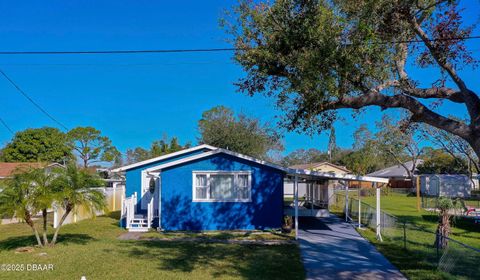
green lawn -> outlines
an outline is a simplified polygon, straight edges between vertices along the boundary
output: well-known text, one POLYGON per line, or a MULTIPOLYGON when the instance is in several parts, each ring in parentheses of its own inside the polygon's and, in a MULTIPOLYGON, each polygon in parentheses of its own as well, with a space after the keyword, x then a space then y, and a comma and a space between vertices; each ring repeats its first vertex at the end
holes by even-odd
MULTIPOLYGON (((429 233, 435 231, 438 219, 437 214, 423 210, 417 212, 416 205, 416 197, 403 194, 390 193, 390 195, 381 197, 381 207, 385 212, 397 216, 400 221, 406 221, 406 243, 404 244, 402 223, 398 223, 394 228, 385 230, 383 236, 385 242, 378 242, 375 237, 375 233, 371 230, 358 230, 362 235, 369 240, 396 266, 410 279, 478 279, 480 272, 479 266, 480 254, 471 250, 467 250, 461 246, 452 242, 441 263, 450 265, 447 269, 449 273, 442 272, 437 270, 437 262, 444 252, 440 251, 438 256, 433 244, 436 235, 429 233)), ((476 225, 471 221, 459 219, 454 222, 450 238, 480 249, 480 225, 476 225)), ((376 199, 373 195, 372 197, 362 197, 362 202, 375 207, 376 199)), ((356 194, 352 192, 350 196, 356 198, 356 194)))
MULTIPOLYGON (((228 279, 304 279, 304 273, 297 245, 246 245, 191 242, 136 240, 138 241, 121 241, 116 238, 126 231, 118 227, 118 218, 113 216, 93 219, 62 227, 59 243, 53 248, 35 248, 34 252, 26 253, 16 253, 15 249, 22 246, 32 246, 34 242, 29 227, 23 224, 0 225, 0 264, 53 264, 53 271, 33 272, 10 272, 0 271, 0 279, 79 279, 84 275, 89 279, 209 279, 215 278, 228 279)), ((159 233, 148 233, 155 236, 159 233)))

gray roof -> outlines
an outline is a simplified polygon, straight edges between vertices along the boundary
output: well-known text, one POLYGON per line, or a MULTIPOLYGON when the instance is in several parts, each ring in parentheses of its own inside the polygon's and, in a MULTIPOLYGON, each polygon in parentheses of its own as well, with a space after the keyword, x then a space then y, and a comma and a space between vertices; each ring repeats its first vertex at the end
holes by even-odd
MULTIPOLYGON (((367 174, 367 176, 383 177, 384 178, 398 177, 407 178, 408 174, 404 167, 402 165, 398 164, 399 165, 396 165, 367 174)), ((411 170, 413 165, 413 161, 409 161, 404 163, 405 166, 410 170, 411 170)), ((423 160, 419 159, 415 162, 417 162, 417 166, 422 163, 423 163, 423 160)))

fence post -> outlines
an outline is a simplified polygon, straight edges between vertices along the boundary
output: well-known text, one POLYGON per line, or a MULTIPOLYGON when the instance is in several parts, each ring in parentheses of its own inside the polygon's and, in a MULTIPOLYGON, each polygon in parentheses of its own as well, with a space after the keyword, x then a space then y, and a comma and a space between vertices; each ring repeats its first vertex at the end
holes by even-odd
POLYGON ((439 256, 439 248, 441 240, 441 236, 440 233, 436 232, 436 253, 437 261, 438 263, 440 259, 439 256))
POLYGON ((419 212, 421 208, 420 201, 420 176, 417 175, 416 180, 416 189, 417 205, 417 211, 419 212))
POLYGON ((404 250, 408 249, 407 248, 406 239, 406 221, 403 221, 403 236, 404 246, 404 250))
POLYGON ((349 212, 348 205, 349 207, 348 203, 349 197, 348 198, 349 191, 349 187, 348 183, 349 185, 348 181, 346 186, 345 201, 345 221, 348 222, 348 215, 349 217, 348 212, 349 212))
POLYGON ((359 185, 358 192, 358 228, 361 229, 361 194, 360 187, 359 185))

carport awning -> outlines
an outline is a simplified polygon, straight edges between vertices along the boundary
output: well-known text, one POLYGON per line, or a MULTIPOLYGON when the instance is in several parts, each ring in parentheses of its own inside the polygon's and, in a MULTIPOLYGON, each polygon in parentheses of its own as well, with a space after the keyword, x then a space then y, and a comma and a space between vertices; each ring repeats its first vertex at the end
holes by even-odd
MULTIPOLYGON (((377 200, 376 207, 377 233, 377 237, 381 241, 380 228, 380 187, 384 184, 388 183, 390 181, 386 178, 375 177, 369 176, 363 176, 348 174, 338 174, 327 172, 323 172, 299 169, 286 169, 287 177, 290 177, 294 179, 294 202, 295 230, 295 236, 298 240, 298 219, 299 215, 298 194, 298 187, 299 179, 316 180, 338 180, 355 181, 372 182, 373 187, 376 188, 376 196, 377 200), (380 182, 382 185, 378 186, 380 182)), ((348 190, 346 193, 346 207, 348 207, 348 190)), ((360 211, 361 203, 359 203, 359 227, 360 225, 360 211)), ((360 191, 360 187, 358 190, 360 191)))
POLYGON ((338 180, 355 181, 359 181, 379 183, 388 183, 389 179, 385 178, 368 176, 364 176, 349 174, 336 174, 332 172, 325 172, 315 171, 300 169, 289 169, 287 173, 287 177, 297 177, 305 179, 325 179, 338 180))

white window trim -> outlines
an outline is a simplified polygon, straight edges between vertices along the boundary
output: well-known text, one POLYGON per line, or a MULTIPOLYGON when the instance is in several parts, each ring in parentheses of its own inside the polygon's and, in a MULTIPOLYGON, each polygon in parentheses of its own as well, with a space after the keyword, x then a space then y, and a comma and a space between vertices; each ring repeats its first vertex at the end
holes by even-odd
POLYGON ((252 171, 192 171, 192 201, 195 202, 251 202, 252 188, 252 171), (210 198, 210 174, 234 175, 234 184, 237 189, 237 185, 238 179, 237 180, 238 175, 248 175, 248 199, 214 199, 210 198), (196 175, 207 175, 207 199, 202 199, 196 198, 196 175))

